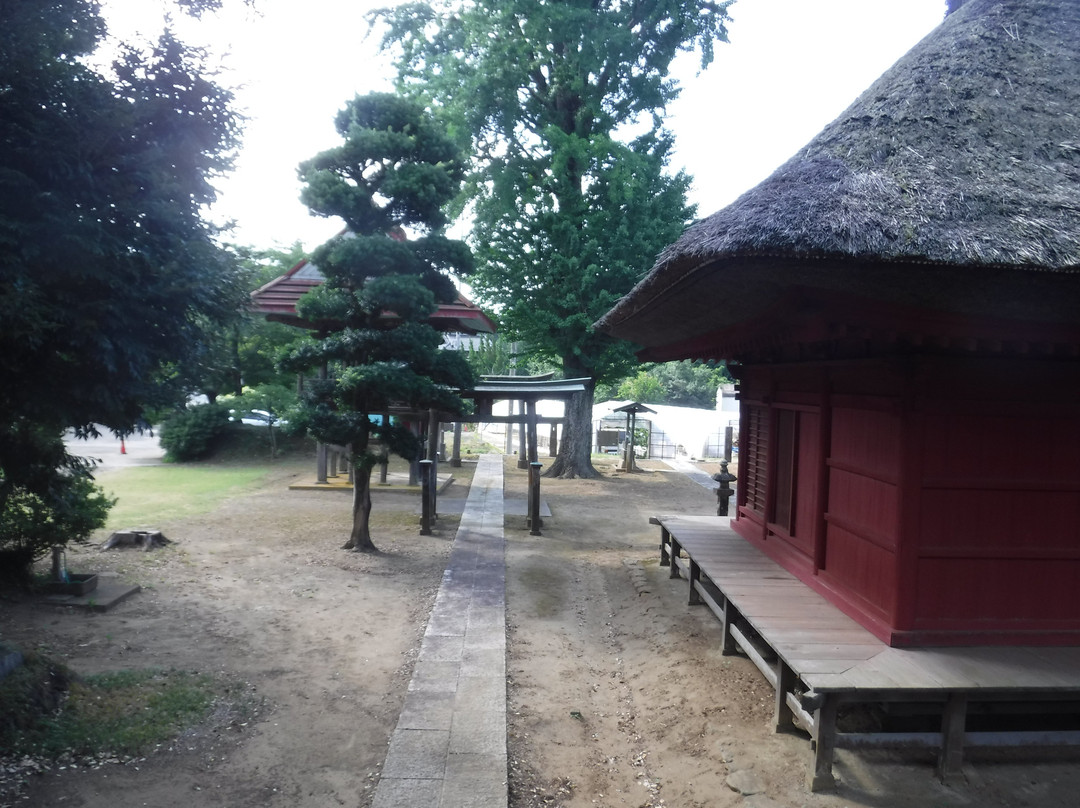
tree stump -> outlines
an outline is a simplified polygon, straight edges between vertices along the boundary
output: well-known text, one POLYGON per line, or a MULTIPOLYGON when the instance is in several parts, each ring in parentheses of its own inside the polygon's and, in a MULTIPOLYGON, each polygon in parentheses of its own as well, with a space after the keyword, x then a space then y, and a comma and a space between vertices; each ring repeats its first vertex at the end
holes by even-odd
POLYGON ((164 547, 171 543, 159 530, 142 528, 127 528, 113 533, 101 547, 102 551, 120 547, 140 547, 145 551, 164 547))

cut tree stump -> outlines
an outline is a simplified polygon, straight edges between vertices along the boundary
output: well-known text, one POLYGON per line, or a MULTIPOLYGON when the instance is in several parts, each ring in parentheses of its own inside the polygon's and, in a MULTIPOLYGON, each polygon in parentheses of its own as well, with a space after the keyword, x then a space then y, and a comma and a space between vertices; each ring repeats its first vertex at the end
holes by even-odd
POLYGON ((171 543, 159 530, 140 528, 127 528, 113 533, 100 548, 104 551, 118 547, 136 546, 140 547, 145 551, 163 547, 171 543))

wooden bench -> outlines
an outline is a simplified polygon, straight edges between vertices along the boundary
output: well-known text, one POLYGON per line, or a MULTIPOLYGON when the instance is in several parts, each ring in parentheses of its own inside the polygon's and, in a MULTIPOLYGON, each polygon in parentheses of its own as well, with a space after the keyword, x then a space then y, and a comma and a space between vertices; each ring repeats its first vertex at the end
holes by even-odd
POLYGON ((1080 713, 1080 647, 985 647, 892 649, 735 533, 724 518, 707 516, 658 516, 649 520, 661 528, 660 564, 670 567, 670 577, 688 579, 690 604, 705 603, 720 620, 722 654, 742 653, 751 659, 775 689, 774 730, 780 732, 800 728, 812 736, 815 752, 808 785, 814 791, 834 787, 833 762, 835 749, 904 745, 938 749, 938 772, 945 781, 959 774, 965 746, 1080 745, 1080 732, 1072 729, 968 731, 968 716, 988 710, 1016 714, 1080 713), (938 731, 840 732, 836 724, 839 707, 852 704, 875 705, 941 718, 938 731))

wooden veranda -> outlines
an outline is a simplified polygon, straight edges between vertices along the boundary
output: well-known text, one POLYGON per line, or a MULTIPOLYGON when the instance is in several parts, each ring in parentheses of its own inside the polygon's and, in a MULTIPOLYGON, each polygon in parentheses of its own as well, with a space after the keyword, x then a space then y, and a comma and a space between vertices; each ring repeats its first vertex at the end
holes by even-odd
POLYGON ((670 577, 688 580, 690 604, 707 604, 720 621, 722 654, 747 654, 776 690, 774 719, 776 731, 800 729, 811 735, 815 749, 809 788, 822 791, 835 785, 832 769, 835 749, 883 746, 918 746, 938 749, 938 771, 944 780, 959 774, 965 748, 977 746, 1080 746, 1080 647, 971 646, 891 648, 730 529, 727 518, 695 516, 658 516, 650 520, 661 527, 660 564, 670 566, 670 577), (870 731, 844 731, 837 715, 853 706, 874 709, 881 725, 870 731))

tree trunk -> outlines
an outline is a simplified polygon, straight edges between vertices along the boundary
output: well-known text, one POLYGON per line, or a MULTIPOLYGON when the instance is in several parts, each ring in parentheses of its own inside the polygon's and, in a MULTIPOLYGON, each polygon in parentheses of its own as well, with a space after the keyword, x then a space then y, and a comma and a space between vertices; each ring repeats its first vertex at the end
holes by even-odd
POLYGON ((349 445, 350 462, 352 467, 353 489, 352 515, 353 521, 349 539, 343 548, 357 552, 377 552, 378 548, 372 542, 370 532, 370 516, 372 505, 370 489, 370 477, 376 460, 368 454, 369 434, 365 428, 349 445))
POLYGON ((354 470, 352 514, 353 522, 349 540, 342 548, 360 552, 377 552, 378 548, 373 544, 370 533, 369 522, 372 504, 371 500, 370 487, 371 466, 356 463, 354 470))
POLYGON ((575 395, 566 404, 566 421, 556 457, 551 466, 544 472, 543 476, 568 479, 581 478, 592 478, 600 476, 591 463, 592 437, 592 413, 594 397, 594 383, 589 379, 585 391, 575 395))
POLYGON ((240 340, 239 326, 232 328, 229 340, 229 352, 231 363, 228 375, 231 383, 232 391, 233 395, 240 396, 243 392, 243 381, 241 365, 240 348, 239 344, 240 340))

